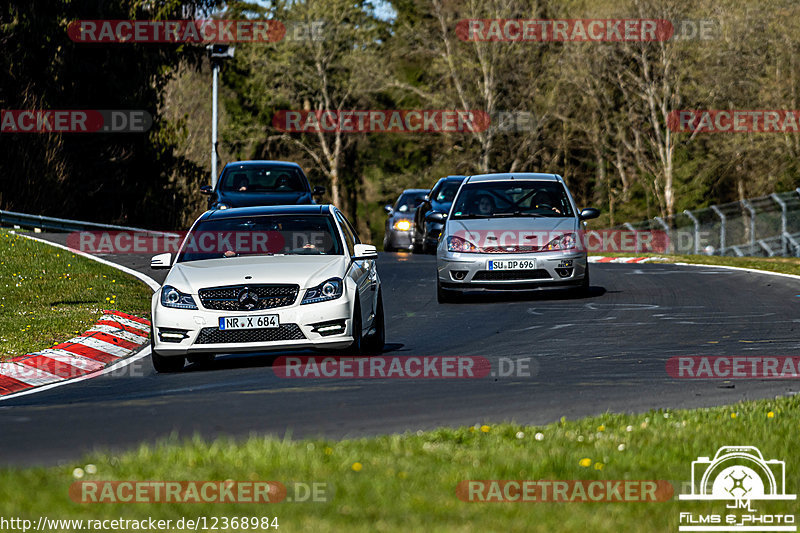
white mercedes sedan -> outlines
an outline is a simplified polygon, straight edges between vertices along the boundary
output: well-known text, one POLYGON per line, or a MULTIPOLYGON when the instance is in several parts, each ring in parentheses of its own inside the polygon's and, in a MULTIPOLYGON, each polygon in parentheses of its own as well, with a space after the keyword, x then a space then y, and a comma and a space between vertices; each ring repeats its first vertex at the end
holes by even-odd
POLYGON ((385 334, 381 286, 376 267, 376 247, 361 243, 352 225, 337 208, 329 205, 297 205, 293 206, 252 207, 209 211, 200 216, 184 239, 175 259, 168 253, 153 256, 150 267, 170 269, 162 287, 153 296, 151 344, 153 365, 158 372, 174 372, 182 369, 187 358, 191 362, 205 362, 220 354, 313 348, 346 349, 347 354, 378 353, 383 349, 385 334))

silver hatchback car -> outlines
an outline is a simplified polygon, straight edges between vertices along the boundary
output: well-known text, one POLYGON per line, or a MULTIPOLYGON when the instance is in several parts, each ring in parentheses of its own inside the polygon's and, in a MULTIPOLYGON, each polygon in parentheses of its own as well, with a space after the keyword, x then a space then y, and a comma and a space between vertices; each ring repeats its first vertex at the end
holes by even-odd
POLYGON ((470 176, 464 180, 453 202, 437 247, 437 296, 440 303, 454 301, 464 291, 537 290, 552 288, 589 289, 589 274, 586 249, 583 245, 583 221, 598 217, 598 209, 589 208, 579 211, 562 178, 554 174, 522 173, 502 173, 470 176))

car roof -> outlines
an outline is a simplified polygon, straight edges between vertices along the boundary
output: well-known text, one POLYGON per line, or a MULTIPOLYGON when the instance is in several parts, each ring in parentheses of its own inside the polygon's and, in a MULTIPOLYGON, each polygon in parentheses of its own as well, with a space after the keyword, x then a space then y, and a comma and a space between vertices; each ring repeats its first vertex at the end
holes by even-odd
POLYGON ((245 161, 236 161, 227 163, 224 167, 241 166, 255 166, 266 165, 290 167, 297 168, 301 168, 297 163, 285 161, 265 160, 247 160, 245 161))
POLYGON ((409 193, 413 194, 414 193, 425 193, 429 192, 429 189, 406 189, 400 194, 405 194, 409 193))
POLYGON ((224 209, 218 209, 206 212, 203 220, 218 220, 232 218, 277 215, 311 215, 326 214, 330 212, 330 205, 303 204, 303 205, 256 206, 224 209))
POLYGON ((460 181, 466 178, 468 176, 462 175, 449 175, 442 178, 441 177, 442 180, 455 181, 460 181))
POLYGON ((552 181, 557 182, 562 181, 561 177, 555 174, 535 173, 494 173, 490 174, 471 175, 467 178, 467 182, 471 183, 476 182, 486 182, 495 181, 516 180, 539 181, 552 181))

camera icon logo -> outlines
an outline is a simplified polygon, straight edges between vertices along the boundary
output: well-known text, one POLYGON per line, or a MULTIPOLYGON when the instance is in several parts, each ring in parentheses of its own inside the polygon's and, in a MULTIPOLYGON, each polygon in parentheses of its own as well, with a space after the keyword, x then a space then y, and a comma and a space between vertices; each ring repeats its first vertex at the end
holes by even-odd
POLYGON ((796 500, 796 494, 785 494, 785 462, 775 459, 765 460, 759 449, 752 446, 724 446, 719 448, 713 459, 701 457, 692 462, 692 470, 691 493, 678 495, 680 500, 796 500))

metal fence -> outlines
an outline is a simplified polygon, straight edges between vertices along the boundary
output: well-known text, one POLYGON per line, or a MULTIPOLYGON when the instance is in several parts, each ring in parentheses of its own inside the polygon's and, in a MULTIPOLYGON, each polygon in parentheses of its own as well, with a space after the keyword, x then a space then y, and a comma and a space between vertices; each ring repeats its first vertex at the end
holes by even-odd
POLYGON ((8 211, 0 210, 0 226, 10 226, 60 232, 80 231, 85 230, 106 230, 133 231, 143 233, 159 234, 164 234, 164 232, 138 228, 58 218, 8 211))
POLYGON ((700 254, 738 256, 787 256, 800 257, 800 186, 794 191, 774 194, 721 205, 714 205, 704 209, 688 210, 667 219, 659 217, 637 223, 626 223, 616 228, 634 231, 652 231, 665 232, 669 237, 668 253, 700 254))

